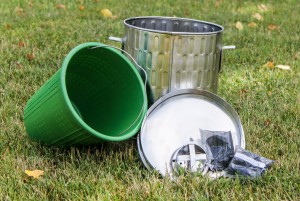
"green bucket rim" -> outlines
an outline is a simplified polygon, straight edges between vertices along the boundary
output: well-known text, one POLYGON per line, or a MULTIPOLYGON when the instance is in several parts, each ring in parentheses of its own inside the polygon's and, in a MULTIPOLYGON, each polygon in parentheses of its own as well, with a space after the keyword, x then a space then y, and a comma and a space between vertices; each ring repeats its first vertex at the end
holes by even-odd
POLYGON ((87 131, 97 137, 107 141, 120 141, 128 139, 136 134, 140 128, 142 124, 144 118, 147 111, 147 101, 146 94, 143 81, 135 67, 129 60, 127 57, 126 57, 121 53, 115 49, 108 47, 108 46, 101 43, 95 42, 88 42, 79 45, 72 49, 65 58, 62 65, 61 70, 61 86, 63 94, 63 96, 67 104, 68 108, 77 122, 87 131), (82 120, 82 119, 76 111, 72 104, 67 91, 66 81, 65 79, 68 66, 69 63, 73 56, 80 50, 84 48, 91 47, 96 47, 96 46, 105 48, 106 49, 113 52, 119 56, 126 62, 128 66, 130 66, 133 72, 137 77, 139 81, 140 86, 143 91, 143 95, 144 101, 143 108, 141 108, 142 112, 141 118, 138 122, 139 122, 135 128, 130 132, 124 135, 118 136, 109 136, 99 132, 95 130, 82 120))

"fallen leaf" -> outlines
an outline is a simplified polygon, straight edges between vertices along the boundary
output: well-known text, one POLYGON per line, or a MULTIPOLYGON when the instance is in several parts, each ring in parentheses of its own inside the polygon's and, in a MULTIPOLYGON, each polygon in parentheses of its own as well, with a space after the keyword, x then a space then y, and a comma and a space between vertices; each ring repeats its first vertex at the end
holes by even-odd
POLYGON ((22 41, 23 40, 19 41, 18 45, 20 48, 25 46, 24 42, 22 41))
POLYGON ((235 25, 237 29, 241 31, 242 29, 243 31, 243 26, 241 22, 239 21, 237 21, 235 25))
POLYGON ((254 15, 253 13, 253 18, 258 19, 256 20, 262 21, 263 20, 263 16, 261 14, 257 13, 255 13, 254 15))
POLYGON ((264 125, 267 127, 270 125, 271 121, 271 120, 268 119, 264 121, 264 125))
POLYGON ((100 0, 95 0, 96 3, 100 2, 100 0))
POLYGON ((28 61, 32 61, 35 57, 36 56, 32 53, 28 53, 30 54, 26 54, 28 55, 26 56, 28 60, 28 61))
POLYGON ((24 16, 25 14, 25 13, 24 9, 20 7, 16 7, 15 11, 16 11, 19 16, 24 16))
POLYGON ((27 175, 32 177, 36 179, 40 177, 40 176, 44 174, 44 171, 40 170, 35 170, 31 171, 29 170, 25 170, 25 172, 27 175))
POLYGON ((249 91, 245 89, 241 89, 240 92, 240 97, 243 98, 246 96, 247 96, 247 95, 249 91))
POLYGON ((250 90, 242 89, 239 91, 242 93, 248 93, 249 91, 250 90))
POLYGON ((284 65, 278 64, 280 65, 276 65, 275 67, 285 70, 290 70, 290 66, 284 65))
POLYGON ((272 96, 272 92, 270 91, 267 92, 268 96, 272 96))
POLYGON ((279 27, 273 24, 269 24, 268 27, 269 30, 275 30, 279 28, 279 27))
POLYGON ((79 8, 79 10, 83 11, 85 8, 83 5, 80 5, 79 8))
POLYGON ((108 9, 102 9, 101 12, 104 17, 111 17, 109 18, 113 17, 112 12, 108 9))
POLYGON ((251 27, 252 28, 257 26, 258 25, 254 22, 250 22, 249 24, 248 22, 248 27, 251 27))
POLYGON ((23 68, 23 67, 17 60, 16 64, 19 68, 23 68))
POLYGON ((221 5, 222 1, 223 0, 218 0, 216 1, 214 6, 216 7, 214 8, 217 8, 221 5))
POLYGON ((270 61, 269 61, 263 66, 270 68, 270 69, 274 69, 275 65, 274 67, 274 62, 270 61))
POLYGON ((31 8, 33 6, 32 1, 29 1, 28 4, 31 8))
POLYGON ((258 9, 262 12, 268 11, 268 9, 266 5, 262 4, 260 4, 259 6, 258 4, 258 9))
POLYGON ((61 9, 66 9, 66 6, 62 4, 58 4, 57 6, 56 4, 56 8, 61 9))

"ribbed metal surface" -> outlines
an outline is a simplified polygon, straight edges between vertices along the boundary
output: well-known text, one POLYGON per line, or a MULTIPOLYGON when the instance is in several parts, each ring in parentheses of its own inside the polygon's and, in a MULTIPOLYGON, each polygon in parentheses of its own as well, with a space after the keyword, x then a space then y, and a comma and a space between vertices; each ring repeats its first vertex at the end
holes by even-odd
POLYGON ((124 49, 146 70, 148 78, 148 96, 150 104, 167 93, 174 90, 191 88, 203 89, 215 93, 217 92, 218 84, 218 75, 220 63, 221 51, 221 40, 223 28, 217 25, 191 20, 191 23, 186 19, 175 20, 172 18, 154 20, 154 18, 133 18, 125 21, 125 30, 124 49))
POLYGON ((218 77, 220 58, 220 50, 218 49, 218 45, 220 41, 220 35, 214 34, 215 35, 199 36, 174 36, 174 42, 172 62, 171 71, 171 77, 170 90, 193 88, 202 89, 216 93, 218 85, 218 77))
POLYGON ((124 48, 137 62, 140 65, 145 69, 147 73, 148 79, 147 85, 152 89, 148 91, 148 96, 151 102, 156 100, 163 95, 169 92, 170 87, 170 74, 172 55, 172 45, 173 47, 172 37, 168 35, 157 33, 151 33, 135 29, 129 28, 126 31, 127 40, 124 45, 124 48))

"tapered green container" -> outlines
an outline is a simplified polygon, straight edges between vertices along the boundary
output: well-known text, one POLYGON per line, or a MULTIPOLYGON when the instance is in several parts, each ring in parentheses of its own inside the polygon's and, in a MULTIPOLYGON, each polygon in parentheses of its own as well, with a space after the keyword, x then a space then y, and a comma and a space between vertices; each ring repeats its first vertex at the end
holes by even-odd
POLYGON ((91 42, 82 44, 74 48, 66 57, 61 67, 31 98, 27 103, 24 112, 24 122, 26 130, 31 138, 49 145, 62 146, 85 145, 91 145, 96 144, 102 141, 118 141, 125 140, 136 134, 139 130, 147 109, 147 105, 143 82, 138 72, 133 64, 122 54, 118 51, 100 43, 91 42))

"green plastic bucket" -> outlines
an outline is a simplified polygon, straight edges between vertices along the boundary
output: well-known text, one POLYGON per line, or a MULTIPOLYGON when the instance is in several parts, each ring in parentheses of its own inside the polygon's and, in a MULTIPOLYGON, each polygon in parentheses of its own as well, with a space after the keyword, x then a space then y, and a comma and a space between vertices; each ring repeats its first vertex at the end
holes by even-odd
POLYGON ((61 146, 88 145, 96 144, 102 141, 119 141, 128 139, 137 133, 140 128, 147 109, 147 100, 143 82, 135 66, 122 53, 115 49, 100 43, 92 42, 88 42, 80 45, 71 50, 65 59, 61 67, 28 101, 24 111, 24 122, 27 133, 33 139, 49 145, 61 146))

